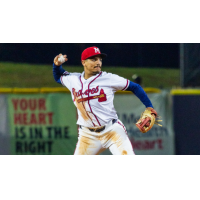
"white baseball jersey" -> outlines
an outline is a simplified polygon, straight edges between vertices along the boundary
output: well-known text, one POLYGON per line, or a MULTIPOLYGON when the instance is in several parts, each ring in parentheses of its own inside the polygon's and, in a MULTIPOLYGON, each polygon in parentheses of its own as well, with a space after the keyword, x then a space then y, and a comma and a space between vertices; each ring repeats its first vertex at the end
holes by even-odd
POLYGON ((61 83, 71 91, 72 98, 76 107, 78 111, 78 119, 77 124, 86 127, 98 127, 106 125, 110 120, 114 119, 118 119, 116 111, 113 104, 114 96, 114 92, 121 90, 126 90, 129 85, 129 80, 114 74, 105 72, 101 72, 98 74, 89 78, 88 80, 84 79, 84 73, 69 73, 65 72, 66 75, 61 76, 61 83))

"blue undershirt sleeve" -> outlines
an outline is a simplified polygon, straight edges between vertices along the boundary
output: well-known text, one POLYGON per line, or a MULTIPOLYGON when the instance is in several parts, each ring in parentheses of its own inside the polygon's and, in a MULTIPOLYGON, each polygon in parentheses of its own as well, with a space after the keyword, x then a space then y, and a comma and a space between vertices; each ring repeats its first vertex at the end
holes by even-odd
POLYGON ((62 68, 62 64, 61 66, 56 66, 53 62, 53 74, 54 78, 57 83, 61 84, 60 77, 64 74, 65 70, 62 68))
POLYGON ((127 89, 125 90, 128 91, 132 91, 140 100, 146 107, 152 107, 153 109, 153 106, 150 100, 147 95, 143 89, 140 85, 130 81, 130 83, 127 89))

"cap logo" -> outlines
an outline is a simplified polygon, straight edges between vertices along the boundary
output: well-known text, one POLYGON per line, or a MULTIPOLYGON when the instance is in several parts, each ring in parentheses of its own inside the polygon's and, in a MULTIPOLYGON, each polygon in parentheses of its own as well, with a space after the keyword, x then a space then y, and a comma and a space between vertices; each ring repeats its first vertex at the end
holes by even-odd
POLYGON ((94 48, 95 52, 96 53, 100 53, 100 52, 99 48, 94 48))

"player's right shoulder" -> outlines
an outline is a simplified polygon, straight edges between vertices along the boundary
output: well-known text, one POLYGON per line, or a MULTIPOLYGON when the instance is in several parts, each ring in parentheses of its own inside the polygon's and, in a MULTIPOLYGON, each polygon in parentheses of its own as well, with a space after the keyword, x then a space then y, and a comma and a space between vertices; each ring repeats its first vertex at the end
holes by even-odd
POLYGON ((81 73, 75 73, 77 72, 69 73, 71 72, 66 72, 61 76, 60 80, 62 85, 66 87, 71 91, 71 85, 74 85, 72 84, 78 82, 79 79, 81 75, 81 73))

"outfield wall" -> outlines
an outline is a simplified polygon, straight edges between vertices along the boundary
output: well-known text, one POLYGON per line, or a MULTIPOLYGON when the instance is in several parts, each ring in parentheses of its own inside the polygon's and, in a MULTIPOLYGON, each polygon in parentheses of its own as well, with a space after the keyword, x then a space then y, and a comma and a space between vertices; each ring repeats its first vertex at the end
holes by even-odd
MULTIPOLYGON (((67 89, 63 88, 35 88, 29 89, 5 88, 0 90, 0 154, 23 155, 72 155, 74 152, 78 137, 78 131, 76 123, 77 118, 76 109, 71 99, 71 95, 67 89)), ((114 102, 119 118, 124 124, 135 152, 138 155, 170 155, 175 153, 174 149, 174 138, 171 95, 166 91, 162 91, 158 89, 150 88, 145 88, 146 91, 155 108, 162 117, 162 127, 155 125, 147 134, 141 134, 134 124, 140 117, 145 108, 138 98, 130 92, 117 92, 115 96, 114 102)), ((110 155, 109 151, 105 151, 103 154, 110 155)))
POLYGON ((199 127, 200 121, 200 113, 199 115, 200 107, 200 90, 196 89, 180 89, 178 90, 173 90, 172 89, 171 94, 173 98, 173 116, 174 120, 175 142, 175 151, 177 155, 200 155, 200 131, 199 127))

